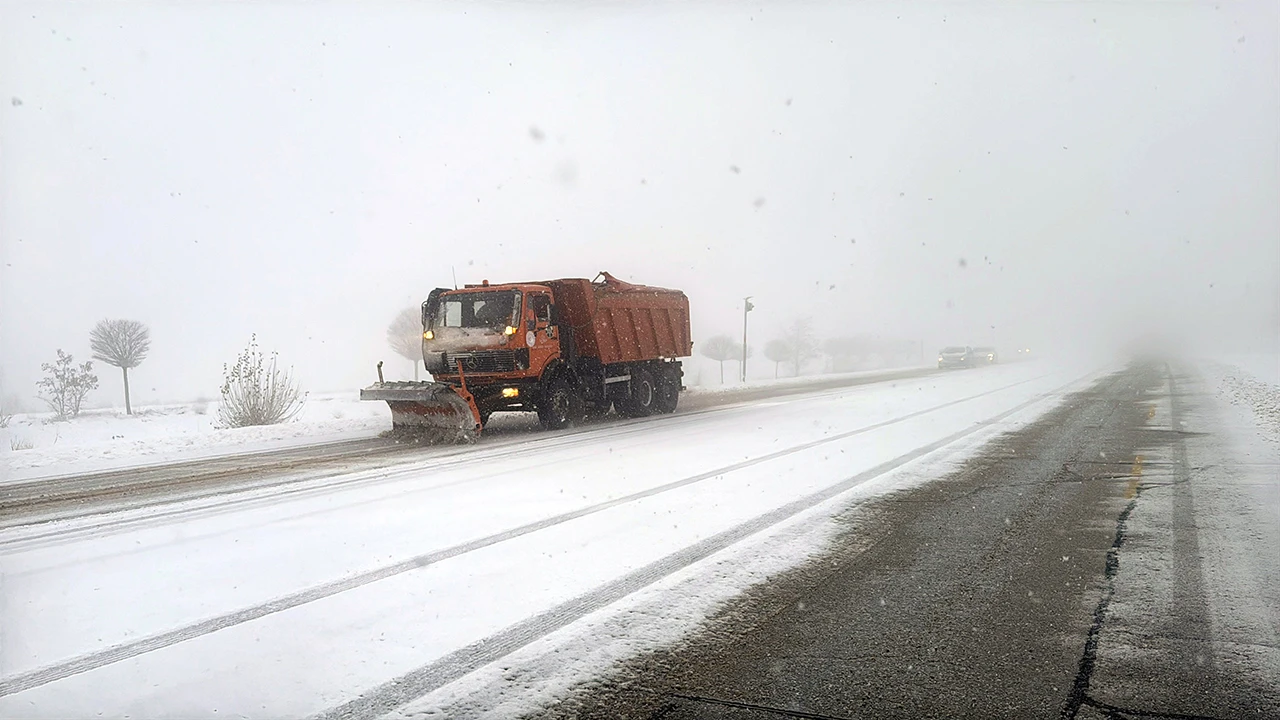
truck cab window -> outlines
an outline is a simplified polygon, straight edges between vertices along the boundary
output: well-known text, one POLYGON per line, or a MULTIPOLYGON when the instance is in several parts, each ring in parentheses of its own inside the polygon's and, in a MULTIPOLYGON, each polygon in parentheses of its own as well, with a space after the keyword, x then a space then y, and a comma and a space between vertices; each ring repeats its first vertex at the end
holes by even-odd
POLYGON ((550 298, 546 295, 538 294, 530 296, 530 305, 536 322, 540 325, 550 324, 550 298))
POLYGON ((519 294, 512 291, 476 291, 478 292, 451 294, 441 299, 441 312, 436 316, 435 325, 453 328, 479 328, 500 330, 504 327, 517 322, 519 305, 519 294))

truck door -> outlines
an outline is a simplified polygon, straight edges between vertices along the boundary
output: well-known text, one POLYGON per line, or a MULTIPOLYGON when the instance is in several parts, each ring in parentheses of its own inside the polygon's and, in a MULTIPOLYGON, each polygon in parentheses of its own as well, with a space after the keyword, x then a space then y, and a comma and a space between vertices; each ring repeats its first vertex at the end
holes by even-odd
POLYGON ((526 310, 525 335, 526 343, 530 350, 530 368, 535 369, 540 373, 545 364, 559 354, 559 341, 557 335, 557 328, 551 323, 551 310, 552 300, 549 294, 544 292, 531 292, 526 294, 526 310))

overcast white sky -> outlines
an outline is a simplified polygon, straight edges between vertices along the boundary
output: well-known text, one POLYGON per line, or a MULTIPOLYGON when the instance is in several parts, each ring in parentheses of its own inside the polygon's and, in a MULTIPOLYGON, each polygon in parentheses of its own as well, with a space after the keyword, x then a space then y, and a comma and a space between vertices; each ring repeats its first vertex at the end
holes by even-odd
MULTIPOLYGON (((741 297, 753 294, 756 347, 796 315, 812 315, 824 336, 874 331, 941 344, 1113 344, 1149 334, 1273 349, 1280 331, 1280 79, 1276 4, 1269 2, 798 3, 556 2, 0 2, 0 356, 6 392, 31 397, 40 367, 60 347, 87 358, 89 327, 102 317, 135 317, 153 328, 153 355, 133 375, 137 401, 216 396, 221 371, 254 332, 314 390, 355 388, 371 380, 377 359, 393 360, 384 331, 397 310, 452 282, 511 281, 612 272, 628 280, 685 289, 693 306, 695 339, 740 330, 741 297)), ((116 370, 103 367, 100 401, 119 402, 116 370)))

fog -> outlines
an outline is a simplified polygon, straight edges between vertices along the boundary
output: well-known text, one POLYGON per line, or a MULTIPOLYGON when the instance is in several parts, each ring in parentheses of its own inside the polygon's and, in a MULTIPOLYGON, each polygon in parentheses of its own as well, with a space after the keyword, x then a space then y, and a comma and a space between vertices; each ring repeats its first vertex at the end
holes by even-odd
MULTIPOLYGON (((695 340, 741 332, 743 296, 752 295, 751 334, 756 351, 793 318, 810 316, 820 336, 874 333, 922 342, 930 353, 944 344, 1032 345, 1050 352, 1124 349, 1159 340, 1205 351, 1275 351, 1280 331, 1280 64, 1275 3, 690 3, 661 2, 317 3, 6 3, 0 7, 0 353, 5 393, 33 402, 40 367, 59 347, 87 360, 89 328, 103 317, 138 319, 153 331, 152 356, 131 374, 136 402, 216 397, 222 370, 255 332, 315 392, 367 385, 380 358, 400 375, 410 371, 386 344, 386 330, 396 313, 441 285, 586 276, 605 270, 629 281, 683 289, 691 299, 695 340)), ((118 373, 101 365, 94 402, 119 403, 118 373)))

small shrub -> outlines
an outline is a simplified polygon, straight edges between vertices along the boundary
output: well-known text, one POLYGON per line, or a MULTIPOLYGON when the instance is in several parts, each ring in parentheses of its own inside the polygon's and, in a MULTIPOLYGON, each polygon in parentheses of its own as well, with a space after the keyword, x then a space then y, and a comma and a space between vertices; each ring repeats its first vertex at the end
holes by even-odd
POLYGON ((24 438, 16 437, 10 437, 10 446, 12 451, 17 451, 33 449, 35 444, 24 438))
POLYGON ((224 366, 224 381, 221 391, 222 401, 218 408, 219 424, 229 428, 278 424, 293 418, 302 408, 305 397, 290 370, 280 370, 276 353, 267 358, 259 351, 255 335, 232 367, 224 366))
POLYGON ((58 359, 53 363, 42 363, 42 369, 47 376, 36 383, 42 398, 50 407, 59 421, 77 417, 80 413, 82 404, 88 393, 97 388, 99 379, 92 372, 92 361, 75 366, 72 356, 58 348, 57 353, 58 359))
POLYGON ((4 407, 0 405, 0 429, 7 428, 12 419, 12 414, 6 411, 4 407))

